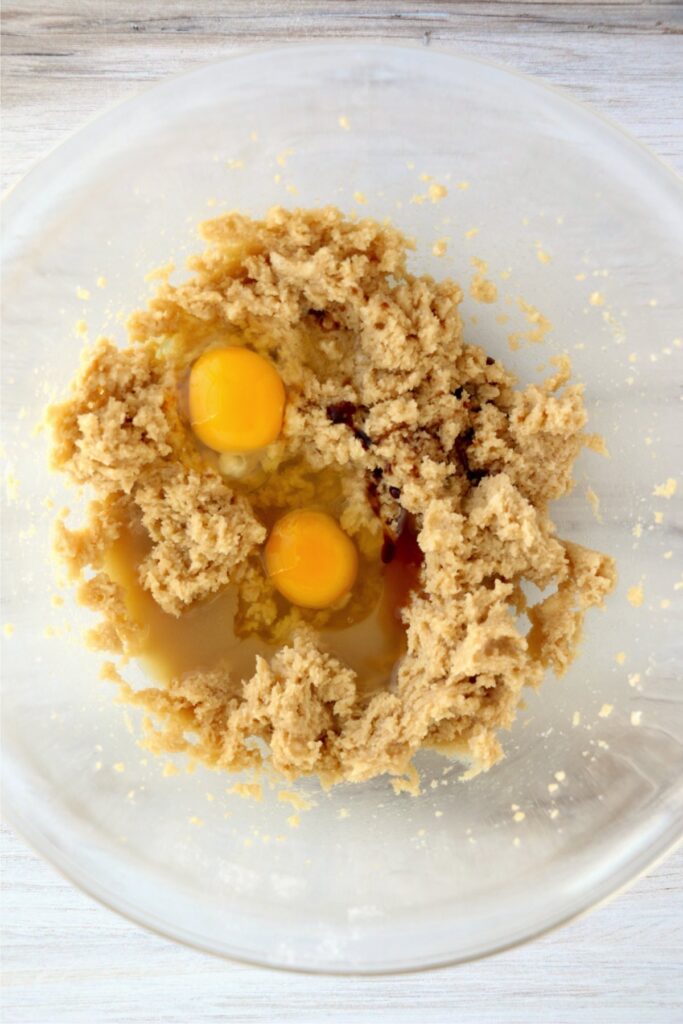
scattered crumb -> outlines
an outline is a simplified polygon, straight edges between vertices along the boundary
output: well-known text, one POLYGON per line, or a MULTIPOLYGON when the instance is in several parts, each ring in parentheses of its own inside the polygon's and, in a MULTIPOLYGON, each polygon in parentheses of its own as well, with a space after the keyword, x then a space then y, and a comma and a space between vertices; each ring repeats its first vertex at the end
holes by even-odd
POLYGON ((582 272, 575 275, 575 280, 578 281, 584 281, 587 277, 586 273, 582 272))
POLYGON ((90 298, 90 291, 80 286, 76 288, 76 294, 79 299, 85 301, 90 298))
POLYGON ((15 630, 15 626, 12 622, 8 622, 3 625, 3 632, 5 636, 9 638, 14 634, 15 630))
POLYGON ((642 583, 629 587, 627 594, 627 600, 634 608, 638 608, 642 606, 644 599, 644 592, 642 583))
POLYGON ((253 783, 236 783, 227 791, 231 794, 237 795, 244 799, 253 799, 258 801, 262 800, 263 796, 262 787, 260 783, 257 782, 253 783))
POLYGON ((440 201, 448 195, 448 191, 446 186, 436 183, 432 183, 428 189, 428 196, 432 203, 436 203, 440 201))
MULTIPOLYGON (((416 796, 420 794, 420 781, 418 773, 414 765, 411 765, 405 777, 396 777, 391 780, 391 785, 394 792, 397 797, 401 792, 406 792, 411 795, 416 796)), ((476 774, 476 768, 471 770, 476 774)))
POLYGON ((64 598, 58 594, 53 594, 50 599, 51 605, 56 608, 63 606, 64 602, 64 598))
POLYGON ((353 194, 353 198, 356 203, 362 205, 367 203, 367 199, 365 195, 360 191, 355 191, 353 194))
POLYGON ((287 818, 288 825, 292 828, 299 828, 301 820, 299 814, 293 814, 287 818))
POLYGON ((561 770, 554 773, 554 777, 558 782, 562 782, 566 779, 566 775, 565 771, 561 770))
POLYGON ((521 845, 521 841, 520 837, 516 836, 512 839, 513 846, 518 847, 521 845))
POLYGON ((669 560, 667 559, 671 559, 673 555, 673 550, 669 550, 663 553, 663 558, 669 560))
POLYGON ((284 168, 286 165, 289 157, 294 154, 294 150, 289 147, 276 156, 276 162, 279 166, 284 168))
POLYGON ((628 682, 631 687, 637 686, 641 682, 641 677, 639 673, 632 673, 628 675, 628 682))
POLYGON ((290 183, 286 185, 286 191, 291 194, 298 194, 298 188, 292 183, 290 183))
POLYGON ((637 538, 639 538, 642 536, 643 528, 642 523, 638 522, 632 527, 632 535, 637 538))
POLYGON ((559 785, 556 783, 550 783, 547 787, 549 793, 551 793, 551 794, 555 792, 559 789, 559 785))
POLYGON ((125 764, 122 762, 118 762, 113 765, 113 770, 117 772, 118 773, 123 773, 125 770, 125 764))
POLYGON ((592 293, 589 297, 589 304, 592 306, 600 306, 604 305, 605 301, 604 297, 601 293, 596 291, 592 293))
POLYGON ((437 240, 434 244, 432 248, 432 252, 434 256, 440 257, 445 255, 448 246, 448 242, 446 238, 442 238, 437 240))
POLYGON ((350 124, 349 119, 346 115, 341 115, 338 119, 338 124, 342 129, 349 132, 351 128, 350 124))
POLYGON ((640 726, 642 717, 642 711, 633 711, 630 715, 630 724, 633 726, 640 726))
POLYGON ((204 825, 204 820, 195 815, 188 817, 188 822, 193 825, 200 827, 204 825))
POLYGON ((560 812, 557 808, 552 808, 549 812, 549 818, 554 819, 558 817, 560 812))
POLYGON ((443 816, 443 812, 439 810, 437 810, 434 812, 434 816, 438 818, 443 816))
POLYGON ((657 525, 661 525, 664 520, 664 513, 660 511, 654 511, 653 516, 654 516, 654 520, 657 525))
POLYGON ((497 288, 494 282, 485 277, 488 267, 486 262, 473 257, 472 262, 476 269, 470 285, 469 292, 470 297, 481 303, 490 304, 496 301, 498 295, 497 288))
POLYGON ((179 774, 179 769, 174 763, 169 761, 165 763, 162 770, 162 776, 167 777, 173 776, 179 774))
POLYGON ((572 716, 572 727, 579 727, 581 720, 581 714, 579 711, 575 711, 572 716))
POLYGON ((293 809, 297 811, 308 811, 315 805, 304 796, 294 791, 280 790, 277 795, 279 801, 290 804, 293 809))
POLYGON ((677 482, 675 478, 668 478, 664 484, 656 485, 652 494, 656 497, 662 497, 669 500, 677 491, 677 482))
POLYGON ((592 488, 588 487, 586 490, 586 497, 591 507, 594 517, 598 523, 602 523, 603 519, 600 510, 600 500, 598 496, 592 488))
POLYGON ((215 795, 210 792, 206 792, 205 796, 208 802, 213 802, 215 799, 215 795))
POLYGON ((621 665, 625 663, 626 657, 625 652, 621 651, 615 655, 615 661, 621 665))
POLYGON ((463 191, 469 189, 471 182, 463 180, 456 183, 456 186, 458 189, 463 191))
POLYGON ((547 264, 551 262, 552 258, 548 252, 544 251, 540 242, 536 242, 536 255, 540 263, 547 264))
POLYGON ((340 808, 336 817, 341 820, 346 819, 350 817, 350 812, 348 808, 340 808))
POLYGON ((472 227, 464 233, 464 237, 469 240, 475 237, 479 232, 479 227, 472 227))
POLYGON ((664 610, 668 609, 670 607, 671 603, 670 599, 665 598, 660 601, 660 603, 659 607, 664 610))
POLYGON ((88 332, 88 327, 87 322, 83 319, 79 319, 74 325, 74 332, 77 336, 81 337, 85 337, 88 332))
POLYGON ((97 277, 96 283, 97 287, 102 289, 106 287, 108 283, 106 277, 101 275, 97 277))
POLYGON ((516 822, 520 822, 524 820, 526 815, 524 811, 518 810, 520 811, 515 812, 512 819, 516 822))
POLYGON ((601 749, 605 750, 609 750, 609 744, 605 741, 601 739, 597 741, 597 746, 601 749))
POLYGON ((539 344, 543 342, 547 333, 553 328, 550 321, 540 313, 538 309, 520 297, 517 300, 517 304, 531 326, 530 330, 514 332, 508 336, 508 345, 513 352, 520 348, 521 341, 526 340, 531 343, 539 344))
POLYGON ((171 275, 175 269, 175 263, 172 261, 168 261, 167 263, 152 269, 144 276, 145 282, 161 281, 167 283, 171 275))
POLYGON ((606 703, 603 704, 598 713, 600 718, 606 718, 610 716, 614 709, 613 705, 606 703))

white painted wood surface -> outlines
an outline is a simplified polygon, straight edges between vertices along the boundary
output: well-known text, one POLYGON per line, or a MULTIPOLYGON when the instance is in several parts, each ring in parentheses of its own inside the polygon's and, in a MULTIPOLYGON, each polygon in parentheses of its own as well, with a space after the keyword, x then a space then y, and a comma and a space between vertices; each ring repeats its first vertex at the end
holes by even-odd
MULTIPOLYGON (((372 979, 309 978, 232 965, 177 946, 128 924, 75 890, 8 831, 2 830, 2 885, 3 1021, 37 1024, 207 1024, 217 1022, 364 1024, 372 1019, 394 1024, 580 1022, 652 1024, 683 1022, 683 849, 606 907, 537 943, 487 961, 434 973, 372 979)), ((154 80, 218 60, 244 45, 316 37, 385 38, 454 46, 467 53, 507 63, 569 89, 619 122, 679 170, 683 169, 683 6, 681 2, 492 2, 461 3, 349 0, 236 0, 5 0, 3 7, 3 190, 58 142, 106 106, 154 80)))

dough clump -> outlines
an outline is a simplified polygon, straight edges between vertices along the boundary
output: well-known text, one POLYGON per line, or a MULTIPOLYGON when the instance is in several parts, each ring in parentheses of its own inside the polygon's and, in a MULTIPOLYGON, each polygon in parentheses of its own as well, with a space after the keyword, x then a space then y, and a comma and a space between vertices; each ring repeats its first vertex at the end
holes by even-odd
POLYGON ((511 726, 525 685, 538 686, 548 668, 561 675, 575 657, 585 611, 601 604, 616 582, 611 558, 557 537, 548 505, 570 490, 572 466, 583 445, 590 445, 581 386, 569 384, 569 360, 559 359, 550 379, 519 390, 511 371, 463 338, 459 285, 409 273, 406 264, 410 243, 392 226, 348 218, 332 207, 310 210, 272 209, 261 222, 233 212, 201 226, 207 249, 190 260, 191 278, 178 286, 163 281, 147 309, 132 315, 129 346, 121 349, 102 339, 92 348, 67 401, 51 410, 54 466, 96 493, 87 525, 79 531, 58 523, 58 548, 81 582, 81 598, 104 617, 93 638, 97 645, 127 655, 136 654, 136 623, 127 621, 125 595, 106 573, 106 552, 123 524, 134 516, 148 534, 149 550, 138 571, 140 583, 166 613, 176 616, 231 584, 240 592, 242 630, 274 629, 281 642, 269 658, 256 657, 252 676, 234 679, 228 664, 190 672, 140 692, 119 679, 122 698, 149 711, 147 744, 155 751, 182 751, 217 768, 233 771, 260 763, 264 740, 274 767, 292 779, 315 773, 324 784, 410 774, 415 752, 427 746, 468 758, 476 769, 487 769, 503 755, 497 732, 511 726), (354 671, 328 650, 319 633, 325 616, 281 615, 262 568, 263 510, 306 498, 312 473, 341 480, 341 524, 369 556, 378 554, 384 530, 398 531, 410 516, 423 557, 418 584, 403 610, 406 650, 387 688, 368 694, 354 671), (257 498, 240 492, 197 450, 183 417, 180 378, 193 359, 215 339, 235 336, 274 362, 288 391, 284 427, 257 498), (527 581, 553 593, 530 606, 521 585, 527 581))

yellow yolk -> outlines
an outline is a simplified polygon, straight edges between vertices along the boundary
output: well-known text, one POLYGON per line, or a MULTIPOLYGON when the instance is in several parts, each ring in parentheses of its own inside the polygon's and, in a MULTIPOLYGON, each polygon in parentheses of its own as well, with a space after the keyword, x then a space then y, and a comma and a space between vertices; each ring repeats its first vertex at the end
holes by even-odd
POLYGON ((267 574, 278 591, 292 603, 305 608, 320 609, 333 605, 348 593, 354 584, 358 569, 358 556, 354 544, 333 518, 325 513, 309 509, 300 509, 288 513, 275 524, 266 542, 264 555, 267 574))
POLYGON ((189 382, 189 403, 190 419, 193 431, 202 442, 215 451, 237 453, 255 451, 277 440, 281 430, 285 404, 285 390, 282 380, 273 365, 263 357, 244 347, 236 346, 208 350, 196 361, 191 370, 189 382))

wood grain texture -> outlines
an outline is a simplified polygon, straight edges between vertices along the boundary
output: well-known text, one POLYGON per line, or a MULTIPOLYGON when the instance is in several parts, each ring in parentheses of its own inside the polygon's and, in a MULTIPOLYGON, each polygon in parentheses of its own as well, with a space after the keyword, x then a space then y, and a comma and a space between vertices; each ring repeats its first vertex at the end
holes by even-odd
POLYGON ((140 85, 219 60, 243 46, 300 39, 379 38, 453 47, 470 54, 509 64, 571 90, 578 97, 596 105, 677 167, 683 170, 683 5, 680 1, 617 0, 611 3, 510 2, 463 3, 354 0, 235 0, 221 3, 214 0, 111 0, 6 0, 3 6, 3 84, 5 152, 2 187, 10 185, 52 146, 108 105, 135 92, 140 85))
POLYGON ((132 925, 94 903, 63 880, 6 829, 1 835, 4 867, 4 1024, 210 1024, 221 1022, 261 1024, 361 1024, 376 1020, 392 1024, 623 1024, 677 1024, 682 1020, 683 988, 679 971, 683 958, 682 849, 614 901, 585 918, 532 944, 478 963, 429 973, 365 979, 316 978, 266 971, 229 963, 171 944, 132 925))
MULTIPOLYGON (((288 975, 229 964, 175 945, 143 931, 103 909, 63 880, 8 831, 2 830, 4 1024, 206 1024, 225 1021, 261 1024, 360 1024, 377 1019, 392 1024, 532 1024, 536 1023, 675 1024, 683 1019, 683 850, 679 851, 607 906, 537 943, 478 964, 421 975, 349 980, 288 975)), ((667 2, 566 3, 557 1, 463 3, 350 0, 234 0, 5 0, 2 19, 4 135, 2 185, 7 188, 54 145, 107 106, 153 81, 220 59, 247 45, 315 38, 388 39, 448 47, 510 65, 565 87, 615 119, 677 168, 683 168, 683 3, 667 2)))

